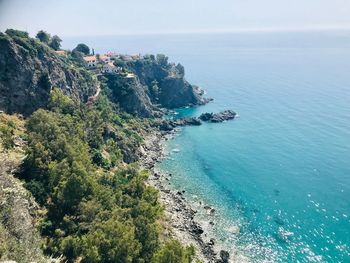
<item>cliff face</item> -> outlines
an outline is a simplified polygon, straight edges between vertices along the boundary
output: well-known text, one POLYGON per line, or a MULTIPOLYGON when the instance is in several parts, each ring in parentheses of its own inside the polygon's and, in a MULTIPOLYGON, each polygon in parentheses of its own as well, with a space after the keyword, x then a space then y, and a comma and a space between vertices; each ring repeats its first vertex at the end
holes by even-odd
MULTIPOLYGON (((93 74, 82 67, 70 55, 64 56, 56 54, 51 48, 35 39, 21 35, 11 35, 0 33, 0 110, 10 113, 19 113, 28 116, 37 109, 46 106, 52 88, 60 88, 63 93, 81 101, 86 102, 88 98, 96 93, 98 84, 93 74)), ((202 97, 201 89, 187 82, 184 77, 184 69, 180 64, 176 65, 167 62, 167 57, 161 55, 156 58, 152 56, 146 56, 127 62, 123 65, 130 74, 107 75, 107 84, 112 92, 112 100, 124 111, 142 117, 150 117, 162 115, 159 107, 173 108, 203 104, 208 101, 202 97)))
POLYGON ((206 99, 202 97, 202 91, 197 87, 187 82, 184 77, 185 72, 183 66, 179 64, 168 63, 166 56, 164 60, 156 59, 152 56, 146 57, 133 61, 127 63, 128 68, 137 75, 141 84, 146 87, 148 96, 154 104, 159 104, 163 107, 169 108, 173 108, 196 105, 200 105, 206 103, 206 99))
POLYGON ((149 57, 146 57, 127 62, 126 67, 128 71, 133 73, 125 74, 107 75, 107 86, 111 89, 113 96, 112 100, 119 105, 121 109, 127 112, 138 116, 145 117, 157 116, 161 114, 159 107, 168 108, 174 108, 186 106, 200 105, 206 103, 206 99, 202 97, 202 92, 199 88, 188 83, 184 78, 184 70, 182 66, 168 63, 161 63, 156 60, 149 57))
POLYGON ((133 75, 128 76, 116 75, 108 75, 107 78, 107 86, 111 89, 112 93, 112 100, 123 110, 129 113, 142 117, 150 117, 156 115, 158 110, 151 102, 149 97, 146 93, 145 87, 141 85, 137 76, 133 75))
POLYGON ((27 116, 37 109, 46 105, 51 89, 54 87, 62 89, 64 93, 82 101, 86 101, 88 97, 94 94, 97 88, 96 82, 86 70, 77 67, 73 67, 74 63, 66 58, 57 56, 53 50, 34 39, 26 37, 12 36, 0 33, 0 110, 10 113, 21 113, 27 116))

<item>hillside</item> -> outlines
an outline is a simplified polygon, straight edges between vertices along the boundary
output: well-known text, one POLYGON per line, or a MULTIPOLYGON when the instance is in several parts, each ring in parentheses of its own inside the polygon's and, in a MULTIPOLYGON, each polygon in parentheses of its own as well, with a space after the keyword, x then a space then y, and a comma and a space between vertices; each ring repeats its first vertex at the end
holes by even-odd
POLYGON ((10 213, 1 213, 0 240, 7 240, 0 248, 0 260, 14 260, 27 263, 29 258, 36 261, 49 261, 49 257, 57 258, 67 262, 141 262, 164 263, 170 261, 188 263, 196 258, 193 246, 185 247, 163 231, 164 206, 159 202, 159 191, 147 184, 148 171, 141 169, 138 160, 144 155, 145 137, 154 132, 158 132, 164 121, 159 118, 165 111, 164 107, 169 108, 205 103, 199 90, 184 80, 183 71, 180 67, 151 57, 140 58, 133 62, 126 63, 122 74, 107 74, 98 77, 95 71, 86 69, 80 58, 68 51, 62 57, 46 44, 29 37, 25 32, 13 30, 0 34, 0 137, 2 169, 0 176, 0 197, 1 211, 10 213), (23 114, 24 118, 19 115, 7 115, 15 113, 23 114), (11 156, 11 165, 6 156, 11 156))
POLYGON ((20 113, 27 116, 40 107, 45 107, 49 97, 50 92, 54 87, 62 90, 64 94, 71 96, 83 102, 96 92, 97 86, 97 82, 89 72, 83 68, 78 66, 77 62, 70 58, 57 55, 54 50, 39 41, 17 31, 9 31, 8 34, 0 33, 0 110, 10 113, 20 113))
MULTIPOLYGON (((37 109, 46 106, 52 89, 57 88, 67 95, 82 102, 87 102, 88 98, 94 95, 99 87, 95 72, 87 70, 80 59, 70 52, 66 52, 63 56, 57 53, 48 46, 20 31, 11 30, 6 33, 0 33, 0 109, 8 113, 20 113, 28 116, 37 109)), ((107 80, 103 81, 112 92, 110 99, 124 111, 142 117, 160 116, 162 111, 158 107, 172 108, 203 104, 207 102, 202 96, 199 88, 188 83, 184 78, 184 70, 182 66, 169 63, 164 55, 159 55, 156 59, 154 55, 141 57, 135 60, 122 63, 125 71, 133 73, 132 77, 126 74, 106 75, 107 80)))

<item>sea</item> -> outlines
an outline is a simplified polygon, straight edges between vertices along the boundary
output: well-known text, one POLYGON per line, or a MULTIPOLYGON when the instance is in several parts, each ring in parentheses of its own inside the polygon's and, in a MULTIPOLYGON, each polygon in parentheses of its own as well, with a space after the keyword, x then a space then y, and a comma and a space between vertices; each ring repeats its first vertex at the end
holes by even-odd
POLYGON ((171 62, 180 63, 185 67, 186 79, 191 83, 200 86, 213 101, 204 106, 177 109, 170 118, 199 116, 202 112, 217 112, 228 109, 236 111, 239 117, 234 120, 221 123, 206 123, 197 127, 184 127, 170 140, 166 142, 167 156, 157 167, 173 175, 169 181, 174 189, 185 190, 185 197, 199 211, 196 219, 215 222, 204 230, 207 237, 214 237, 216 243, 231 252, 231 258, 237 262, 350 262, 350 31, 306 31, 300 32, 250 32, 144 35, 136 35, 64 38, 63 47, 71 49, 79 43, 86 43, 98 53, 113 51, 119 53, 166 54, 171 62), (200 204, 215 208, 215 213, 209 215, 200 204))

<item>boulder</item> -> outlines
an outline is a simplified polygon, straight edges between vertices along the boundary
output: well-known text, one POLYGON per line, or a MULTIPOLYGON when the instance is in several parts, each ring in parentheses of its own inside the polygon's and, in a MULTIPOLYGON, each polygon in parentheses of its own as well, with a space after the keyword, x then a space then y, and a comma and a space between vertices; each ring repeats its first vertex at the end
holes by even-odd
POLYGON ((223 263, 227 263, 230 261, 228 261, 230 256, 229 252, 225 251, 226 250, 222 250, 220 251, 220 255, 221 261, 219 262, 223 263))
POLYGON ((191 228, 191 232, 192 232, 197 235, 200 235, 204 233, 204 231, 200 225, 196 223, 194 223, 191 228))

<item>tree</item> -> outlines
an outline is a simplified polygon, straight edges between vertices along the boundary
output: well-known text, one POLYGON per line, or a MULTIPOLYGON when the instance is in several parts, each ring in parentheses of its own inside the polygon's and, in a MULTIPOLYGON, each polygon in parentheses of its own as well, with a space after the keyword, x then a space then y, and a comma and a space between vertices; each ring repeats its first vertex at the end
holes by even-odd
POLYGON ((13 148, 15 143, 14 140, 14 130, 12 127, 5 125, 4 126, 0 126, 0 142, 1 142, 4 149, 7 150, 11 149, 13 148))
POLYGON ((50 34, 45 31, 41 30, 37 33, 36 38, 38 39, 42 42, 46 44, 49 44, 51 38, 50 34))
POLYGON ((82 43, 78 44, 76 48, 73 49, 73 52, 76 51, 80 52, 86 55, 90 54, 90 51, 89 47, 85 44, 82 43))
POLYGON ((62 40, 56 35, 54 35, 51 40, 49 44, 49 46, 55 50, 59 50, 60 49, 62 40))
POLYGON ((51 92, 48 104, 48 108, 53 111, 65 114, 73 114, 75 109, 77 108, 76 103, 73 99, 67 96, 65 96, 61 90, 57 88, 54 88, 51 92))
POLYGON ((32 193, 36 199, 47 211, 40 225, 42 234, 46 239, 45 252, 49 255, 57 256, 63 255, 65 261, 70 262, 93 263, 97 262, 108 263, 190 263, 194 256, 194 247, 182 247, 179 242, 171 240, 160 246, 160 227, 159 223, 163 210, 158 201, 159 195, 158 191, 145 183, 148 176, 147 171, 142 171, 134 164, 107 171, 98 167, 97 164, 107 169, 117 164, 117 160, 123 159, 123 147, 138 147, 142 139, 136 132, 147 128, 150 123, 123 113, 115 113, 115 107, 105 95, 100 96, 96 104, 92 107, 88 107, 76 100, 64 95, 60 89, 52 89, 46 110, 40 109, 33 113, 26 122, 27 141, 26 158, 19 176, 26 180, 26 186, 32 193))
POLYGON ((74 48, 71 53, 71 55, 75 62, 76 62, 82 66, 86 65, 85 64, 85 62, 83 58, 83 53, 80 52, 75 50, 74 48))
POLYGON ((191 263, 195 255, 195 250, 193 246, 183 247, 182 246, 179 241, 175 240, 170 240, 162 246, 162 247, 158 252, 154 254, 153 258, 152 263, 191 263))
POLYGON ((168 63, 168 57, 163 54, 157 54, 156 60, 157 58, 157 63, 162 66, 166 66, 168 63))
POLYGON ((176 65, 176 68, 178 72, 181 77, 184 77, 185 73, 184 66, 179 63, 176 65))
POLYGON ((157 80, 153 80, 155 81, 152 81, 150 90, 151 94, 155 101, 158 101, 160 93, 160 89, 158 85, 158 81, 157 80))

